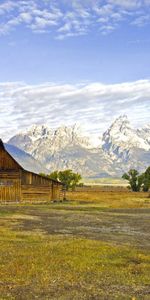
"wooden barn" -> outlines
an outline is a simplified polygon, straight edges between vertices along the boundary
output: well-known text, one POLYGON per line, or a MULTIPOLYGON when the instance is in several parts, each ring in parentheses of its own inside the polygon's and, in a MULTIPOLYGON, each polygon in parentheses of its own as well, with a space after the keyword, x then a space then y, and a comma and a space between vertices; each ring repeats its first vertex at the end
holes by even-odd
POLYGON ((0 202, 25 202, 23 201, 32 202, 37 201, 41 202, 45 202, 53 200, 61 200, 63 196, 63 186, 60 182, 49 179, 46 177, 41 176, 28 170, 24 169, 22 165, 16 161, 10 153, 6 149, 1 139, 0 142, 0 202))

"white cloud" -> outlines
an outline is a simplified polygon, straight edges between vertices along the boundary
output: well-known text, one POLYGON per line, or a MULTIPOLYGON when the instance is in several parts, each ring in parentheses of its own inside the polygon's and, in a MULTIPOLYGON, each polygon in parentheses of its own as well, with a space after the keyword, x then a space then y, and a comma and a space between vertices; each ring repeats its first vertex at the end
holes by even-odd
POLYGON ((136 26, 145 25, 149 23, 150 7, 150 0, 107 0, 103 1, 99 0, 72 0, 68 1, 64 0, 57 1, 35 0, 19 0, 17 1, 3 0, 0 6, 0 16, 2 16, 0 23, 0 35, 5 34, 10 32, 18 26, 23 25, 35 32, 48 32, 52 30, 57 34, 56 38, 64 38, 68 36, 74 36, 84 34, 86 34, 94 29, 106 34, 115 30, 120 25, 122 21, 126 21, 129 24, 136 26))
POLYGON ((140 27, 144 26, 145 25, 150 23, 150 15, 142 15, 138 17, 132 22, 132 24, 137 26, 140 27))
POLYGON ((109 0, 108 2, 114 5, 129 9, 133 9, 136 8, 136 9, 142 6, 143 3, 144 5, 144 1, 142 0, 109 0))
POLYGON ((13 1, 4 1, 4 2, 0 4, 0 15, 4 15, 3 14, 11 12, 11 11, 17 7, 17 4, 13 1))
POLYGON ((0 131, 1 137, 6 139, 15 134, 18 130, 23 129, 35 123, 39 124, 46 123, 51 127, 55 128, 63 124, 68 125, 74 124, 78 120, 89 132, 93 132, 99 135, 103 132, 112 121, 115 118, 122 114, 126 113, 134 125, 141 126, 149 122, 150 108, 150 80, 144 80, 135 82, 110 85, 95 83, 84 85, 70 85, 52 84, 48 83, 40 85, 28 85, 24 83, 0 83, 0 102, 1 106, 0 115, 0 131))

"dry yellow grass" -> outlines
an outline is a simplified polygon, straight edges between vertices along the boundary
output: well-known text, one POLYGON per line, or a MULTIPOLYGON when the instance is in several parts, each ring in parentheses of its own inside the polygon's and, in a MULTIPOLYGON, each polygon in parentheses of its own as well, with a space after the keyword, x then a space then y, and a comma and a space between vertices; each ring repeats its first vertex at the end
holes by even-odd
MULTIPOLYGON (((72 300, 99 300, 112 299, 125 300, 135 299, 138 300, 149 300, 149 274, 150 256, 146 249, 128 244, 120 244, 112 240, 108 242, 99 240, 94 240, 94 234, 92 239, 75 235, 58 234, 57 232, 51 234, 45 231, 38 231, 42 221, 46 231, 48 225, 52 226, 53 222, 52 220, 56 211, 48 220, 49 206, 40 207, 40 206, 19 207, 17 206, 12 208, 8 207, 6 212, 4 207, 1 215, 0 222, 0 300, 31 300, 35 299, 44 300, 72 300), (33 222, 36 214, 41 217, 41 222, 33 222), (15 224, 12 221, 13 214, 15 217, 15 224), (33 219, 26 217, 28 213, 33 219), (16 218, 18 212, 18 221, 16 218)), ((61 210, 61 217, 65 222, 66 214, 61 210)), ((74 216, 73 223, 78 217, 78 211, 74 216)), ((84 213, 82 213, 78 221, 84 217, 84 213)), ((68 217, 71 213, 72 212, 68 212, 68 217)), ((69 229, 71 224, 68 222, 69 229)), ((89 220, 92 226, 93 222, 89 220)), ((93 217, 95 220, 95 213, 93 217)))
POLYGON ((68 192, 67 197, 70 201, 62 203, 34 204, 0 205, 0 300, 30 300, 34 299, 45 300, 80 300, 112 300, 116 299, 121 300, 149 300, 150 290, 150 280, 149 230, 150 220, 149 216, 150 210, 150 200, 147 193, 113 192, 96 192, 68 192))
POLYGON ((82 191, 78 192, 74 191, 75 192, 67 192, 66 196, 68 200, 73 200, 79 202, 84 202, 81 204, 84 204, 91 205, 109 208, 150 208, 150 201, 149 194, 147 193, 140 192, 136 193, 132 192, 116 192, 91 191, 85 192, 87 191, 82 191))

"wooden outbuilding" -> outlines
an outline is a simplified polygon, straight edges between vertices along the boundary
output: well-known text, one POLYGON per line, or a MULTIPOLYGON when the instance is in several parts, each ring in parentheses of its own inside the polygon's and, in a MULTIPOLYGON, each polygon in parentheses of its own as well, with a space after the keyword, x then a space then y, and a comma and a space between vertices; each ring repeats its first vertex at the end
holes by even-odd
POLYGON ((59 182, 40 175, 28 170, 25 170, 21 164, 16 161, 13 157, 8 151, 0 139, 0 202, 35 202, 45 202, 53 200, 62 200, 63 196, 63 185, 59 182))

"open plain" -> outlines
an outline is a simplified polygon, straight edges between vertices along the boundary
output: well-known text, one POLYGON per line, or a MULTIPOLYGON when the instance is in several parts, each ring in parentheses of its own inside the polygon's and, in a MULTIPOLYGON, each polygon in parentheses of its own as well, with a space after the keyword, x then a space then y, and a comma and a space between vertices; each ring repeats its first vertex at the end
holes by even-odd
POLYGON ((52 299, 57 300, 83 299, 87 300, 120 299, 150 299, 150 203, 150 199, 147 193, 115 192, 67 192, 67 201, 41 204, 32 204, 28 203, 20 204, 0 204, 0 299, 15 299, 19 300, 34 299, 52 299))

